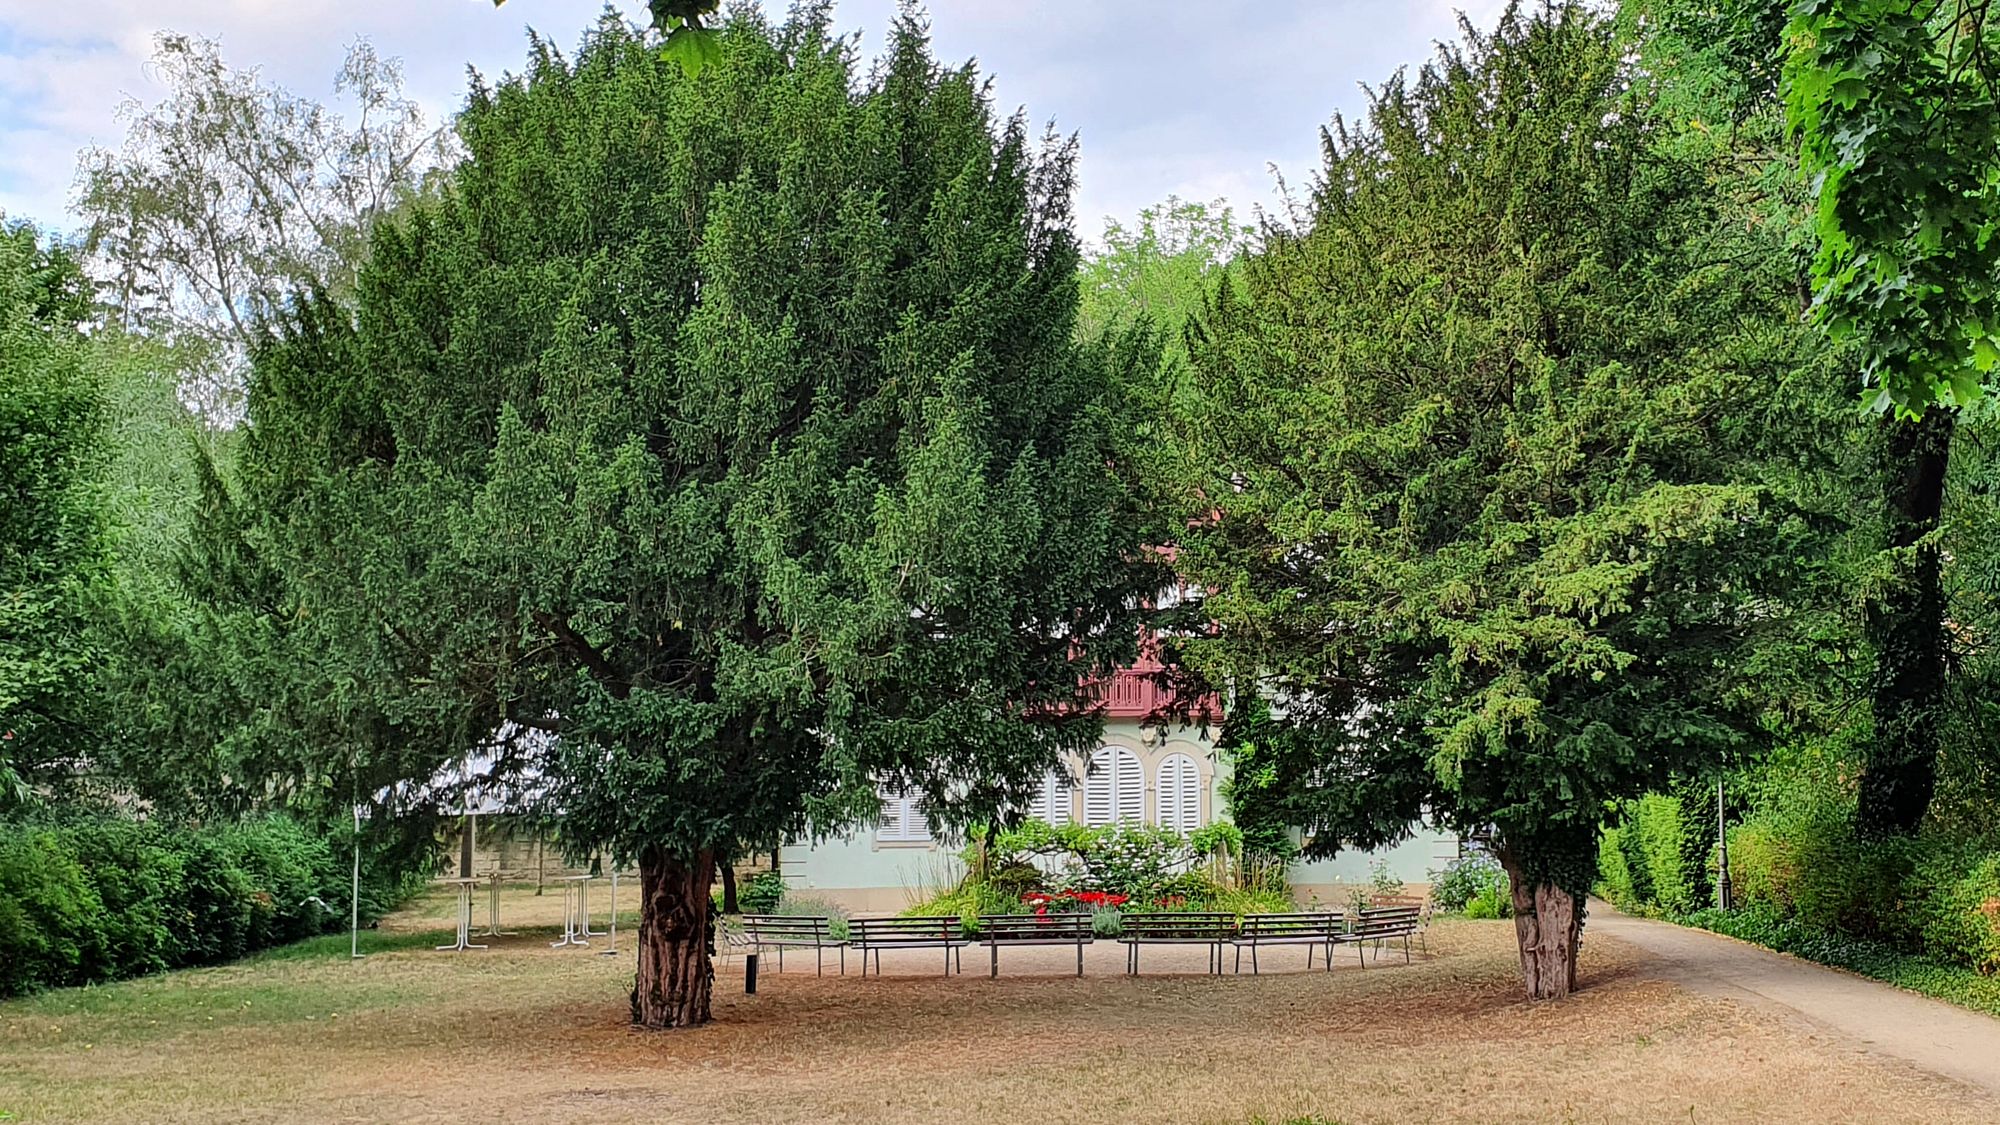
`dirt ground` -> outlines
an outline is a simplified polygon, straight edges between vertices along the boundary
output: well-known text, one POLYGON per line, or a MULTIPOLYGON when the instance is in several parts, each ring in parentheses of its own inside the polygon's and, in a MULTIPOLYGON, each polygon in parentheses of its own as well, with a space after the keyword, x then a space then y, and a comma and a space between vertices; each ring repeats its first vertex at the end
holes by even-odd
POLYGON ((1201 951, 1147 951, 1144 977, 1124 977, 1122 947, 1097 943, 1079 981, 1072 950, 1004 951, 997 981, 981 948, 966 951, 963 976, 943 977, 930 953, 890 955, 884 977, 812 973, 810 957, 788 957, 786 973, 763 972, 758 996, 743 995, 741 957, 718 963, 714 1025, 697 1031, 647 1034, 627 1029, 624 993, 633 972, 629 939, 618 956, 549 947, 550 932, 528 928, 559 916, 561 897, 510 892, 502 919, 527 931, 472 954, 435 953, 422 943, 450 910, 425 901, 367 938, 379 951, 350 963, 343 937, 250 962, 0 1003, 0 1112, 22 1122, 690 1122, 1273 1121, 1526 1121, 1993 1122, 2000 1104, 1981 1093, 1724 998, 1697 995, 1648 972, 1652 958, 1609 937, 1586 937, 1583 992, 1565 1002, 1533 1006, 1519 999, 1510 928, 1502 923, 1440 922, 1411 966, 1396 952, 1361 969, 1346 950, 1333 972, 1307 971, 1297 948, 1263 958, 1263 975, 1203 976, 1201 951))

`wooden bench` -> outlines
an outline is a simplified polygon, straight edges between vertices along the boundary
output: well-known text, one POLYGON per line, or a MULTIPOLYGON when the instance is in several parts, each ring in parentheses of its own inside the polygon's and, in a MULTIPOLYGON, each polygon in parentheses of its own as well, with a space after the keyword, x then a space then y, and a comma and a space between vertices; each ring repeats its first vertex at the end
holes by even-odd
POLYGON ((862 975, 867 973, 867 956, 872 951, 875 955, 877 976, 881 975, 880 953, 885 949, 894 950, 924 948, 941 948, 944 953, 944 972, 949 977, 956 961, 962 973, 961 949, 970 942, 964 935, 960 918, 955 916, 853 918, 849 923, 849 944, 862 951, 862 975))
POLYGON ((1084 946, 1094 941, 1091 915, 1087 913, 980 915, 980 941, 988 946, 991 952, 991 977, 998 977, 998 950, 1001 945, 1075 945, 1077 960, 1077 976, 1082 977, 1084 969, 1084 946))
POLYGON ((1345 917, 1337 912, 1316 911, 1289 913, 1253 914, 1244 916, 1232 943, 1235 947, 1235 971, 1240 972, 1242 950, 1247 946, 1252 954, 1253 976, 1258 973, 1258 947, 1262 945, 1305 945, 1308 949, 1307 969, 1311 968, 1314 950, 1324 948, 1326 955, 1326 969, 1332 970, 1333 946, 1345 938, 1345 917))
POLYGON ((1233 938, 1236 932, 1236 915, 1224 912, 1165 912, 1129 914, 1124 917, 1119 941, 1127 946, 1127 975, 1137 975, 1139 971, 1139 948, 1145 944, 1203 944, 1210 947, 1209 972, 1220 975, 1222 969, 1222 946, 1233 938))
POLYGON ((784 951, 790 947, 815 949, 816 975, 823 975, 823 949, 836 948, 840 953, 840 971, 844 976, 845 944, 830 935, 831 918, 824 916, 789 916, 745 914, 743 920, 747 946, 755 952, 769 947, 777 951, 779 958, 779 972, 783 971, 784 951))
POLYGON ((1433 914, 1433 903, 1427 895, 1377 893, 1369 896, 1366 905, 1371 908, 1413 907, 1418 910, 1417 936, 1420 951, 1427 952, 1426 933, 1433 914))
POLYGON ((1344 939, 1355 944, 1364 968, 1366 964, 1366 953, 1362 943, 1373 942, 1379 958, 1382 941, 1401 938, 1407 964, 1410 959, 1409 939, 1420 931, 1421 907, 1392 906, 1362 908, 1344 939))

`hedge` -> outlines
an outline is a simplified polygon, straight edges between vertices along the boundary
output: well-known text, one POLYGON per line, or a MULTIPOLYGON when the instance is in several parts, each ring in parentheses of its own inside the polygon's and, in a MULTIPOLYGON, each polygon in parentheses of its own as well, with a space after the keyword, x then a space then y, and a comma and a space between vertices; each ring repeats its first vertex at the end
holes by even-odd
POLYGON ((182 827, 106 815, 50 822, 0 823, 0 995, 14 995, 44 987, 97 983, 171 969, 226 961, 263 948, 343 927, 350 873, 334 856, 326 839, 281 816, 211 827, 182 827))

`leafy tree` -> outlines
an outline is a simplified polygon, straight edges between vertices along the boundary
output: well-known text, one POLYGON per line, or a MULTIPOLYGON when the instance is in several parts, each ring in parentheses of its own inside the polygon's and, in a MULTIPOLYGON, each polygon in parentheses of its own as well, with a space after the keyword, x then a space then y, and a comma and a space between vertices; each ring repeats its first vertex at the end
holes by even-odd
POLYGON ((1226 201, 1190 202, 1171 196, 1161 204, 1142 209, 1132 228, 1114 219, 1106 222, 1102 248, 1087 259, 1081 271, 1082 306, 1079 326, 1086 338, 1095 338, 1145 321, 1165 332, 1168 362, 1185 363, 1186 351, 1179 338, 1185 321, 1202 307, 1222 269, 1250 244, 1253 229, 1238 223, 1226 201))
POLYGON ((2000 282, 2000 124, 1995 98, 2000 31, 1985 0, 1808 0, 1796 6, 1788 37, 1795 46, 1785 68, 1786 98, 1806 169, 1818 178, 1820 252, 1815 268, 1819 314, 1834 333, 1856 337, 1873 408, 1919 415, 1931 406, 1961 404, 1977 397, 2000 356, 2000 325, 1990 313, 2000 282))
POLYGON ((255 353, 239 501, 261 562, 280 575, 278 615, 307 625, 345 714, 377 723, 417 780, 490 738, 501 775, 539 777, 560 810, 566 847, 638 862, 643 894, 633 1021, 649 1028, 697 1024, 709 1018, 709 891, 717 863, 748 848, 878 815, 877 785, 920 791, 936 823, 959 830, 1024 800, 1045 769, 1095 743, 1101 725, 1082 684, 1134 656, 1141 596, 1163 580, 1139 512, 1116 479, 1111 361, 1141 360, 1144 351, 1075 344, 1077 252, 1067 224, 1073 147, 1051 138, 1036 154, 1020 118, 996 123, 976 72, 937 66, 914 18, 899 20, 886 57, 864 78, 819 5, 774 28, 746 10, 719 27, 721 57, 693 81, 612 16, 567 61, 538 40, 523 77, 475 87, 458 127, 469 157, 442 195, 377 228, 354 313, 308 294, 255 353))
POLYGON ((1192 352, 1201 409, 1183 424, 1195 466, 1179 565, 1206 596, 1217 631, 1178 644, 1187 665, 1270 705, 1271 719, 1249 735, 1311 854, 1393 843, 1420 819, 1491 839, 1510 875, 1526 991, 1538 999, 1570 992, 1599 824, 1613 801, 1654 790, 1756 745, 1760 703, 1743 676, 1798 629, 1790 595, 1828 565, 1829 544, 1790 468, 1825 456, 1816 418, 1793 404, 1826 392, 1816 344, 1800 325, 1769 237, 1712 187, 1718 161, 1662 125, 1635 64, 1608 21, 1571 4, 1505 14, 1491 36, 1470 28, 1430 64, 1375 91, 1366 123, 1333 122, 1308 226, 1272 229, 1202 319, 1192 352))
POLYGON ((91 615, 106 574, 105 504, 101 478, 105 456, 104 389, 81 329, 89 310, 89 288, 73 257, 58 244, 43 241, 31 225, 0 223, 0 805, 28 800, 30 784, 60 779, 90 750, 89 698, 81 688, 99 652, 91 615))
POLYGON ((87 250, 98 265, 118 321, 129 330, 149 332, 176 342, 191 365, 188 394, 209 413, 226 420, 240 410, 241 353, 254 338, 257 319, 272 312, 292 289, 321 285, 344 295, 350 288, 370 222, 396 209, 446 154, 442 134, 427 127, 419 107, 403 95, 400 65, 361 41, 351 47, 335 80, 335 91, 355 103, 351 124, 329 107, 264 82, 254 70, 231 70, 214 41, 164 32, 157 36, 153 66, 169 92, 151 107, 131 100, 120 109, 130 126, 120 151, 89 150, 80 159, 76 210, 88 225, 87 250))

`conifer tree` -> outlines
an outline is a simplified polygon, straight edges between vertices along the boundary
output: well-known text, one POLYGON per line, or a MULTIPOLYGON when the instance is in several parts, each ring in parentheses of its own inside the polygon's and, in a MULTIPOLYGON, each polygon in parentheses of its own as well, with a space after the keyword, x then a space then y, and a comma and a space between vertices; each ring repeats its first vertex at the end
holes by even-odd
POLYGON ((1764 644, 1786 637, 1799 603, 1787 596, 1826 567, 1825 522, 1802 516, 1796 468, 1825 459, 1819 415, 1795 405, 1825 392, 1826 377, 1788 289, 1739 274, 1774 257, 1755 226, 1727 213, 1706 160, 1673 144, 1610 23, 1574 4, 1509 14, 1375 92, 1366 123, 1329 129, 1324 172, 1301 227, 1267 230, 1263 247, 1230 273, 1192 342, 1195 411, 1183 422, 1194 479, 1179 561, 1217 627, 1178 643, 1187 664, 1215 684, 1235 684, 1241 714, 1229 741, 1253 743, 1272 811, 1305 831, 1308 855, 1395 842, 1420 820, 1491 840, 1512 881, 1523 974, 1532 998, 1570 992, 1599 826, 1612 802, 1656 789, 1753 746, 1761 701, 1741 678, 1764 644))
POLYGON ((376 231, 354 312, 308 295, 255 352, 240 478, 263 559, 284 574, 285 616, 310 628, 355 712, 379 719, 418 777, 498 734, 498 773, 535 774, 549 789, 569 849, 638 863, 643 893, 633 1020, 644 1027, 686 1027, 709 1019, 712 881, 718 861, 780 837, 836 829, 878 814, 878 787, 920 792, 935 824, 962 829, 1022 800, 1044 771, 1098 737, 1086 683, 1134 654, 1142 595, 1161 581, 1142 517, 1117 478, 1110 350, 1075 344, 1077 254, 1068 216, 1073 146, 1055 137, 1034 144, 1021 117, 997 121, 974 69, 940 67, 914 17, 899 19, 884 58, 864 74, 818 4, 775 26, 746 10, 716 28, 719 53, 694 79, 609 15, 570 59, 537 40, 523 76, 475 88, 457 127, 467 154, 446 192, 376 231))

